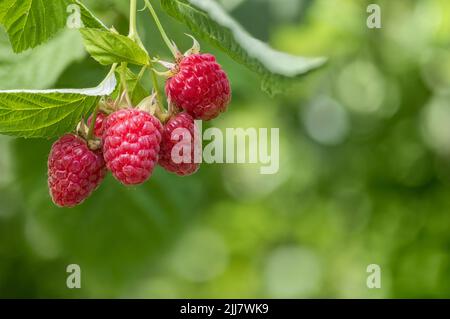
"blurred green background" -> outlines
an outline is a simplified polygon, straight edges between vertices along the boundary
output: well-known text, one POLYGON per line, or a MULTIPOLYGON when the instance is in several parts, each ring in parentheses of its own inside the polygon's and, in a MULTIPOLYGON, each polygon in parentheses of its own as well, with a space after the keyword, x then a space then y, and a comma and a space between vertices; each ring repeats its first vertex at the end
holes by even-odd
MULTIPOLYGON (((212 51, 230 75, 234 96, 228 112, 210 124, 219 127, 280 127, 280 172, 275 175, 259 175, 259 165, 204 164, 198 174, 184 178, 171 175, 158 168, 149 183, 139 187, 125 189, 109 176, 100 189, 80 207, 68 210, 54 207, 49 197, 46 182, 46 160, 52 141, 0 137, 0 297, 123 298, 305 298, 316 297, 359 298, 450 297, 450 2, 445 0, 363 1, 359 0, 221 0, 228 11, 255 36, 284 51, 307 56, 325 55, 331 58, 327 66, 304 79, 300 85, 289 93, 271 98, 261 92, 257 77, 202 41, 203 51, 212 51), (66 288, 66 265, 80 264, 82 272, 82 289, 66 288), (382 29, 368 29, 366 7, 375 1, 382 8, 382 29), (382 272, 382 289, 368 289, 366 267, 373 263, 380 265, 382 272)), ((76 31, 64 31, 45 45, 17 56, 13 55, 3 31, 0 35, 0 89, 96 86, 108 71, 87 56, 76 31)), ((127 33, 128 1, 123 0, 83 1, 104 21, 123 33, 127 33)), ((148 13, 143 11, 139 16, 139 29, 147 48, 165 58, 169 56, 148 13)), ((184 51, 192 41, 182 34, 188 30, 159 11, 170 34, 184 51)))

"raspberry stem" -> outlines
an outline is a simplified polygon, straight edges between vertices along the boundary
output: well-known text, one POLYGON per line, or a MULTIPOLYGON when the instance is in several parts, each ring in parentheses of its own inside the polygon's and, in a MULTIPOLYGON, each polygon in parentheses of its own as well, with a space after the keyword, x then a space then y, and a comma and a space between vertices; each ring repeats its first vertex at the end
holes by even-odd
MULTIPOLYGON (((87 139, 88 141, 92 139, 94 134, 95 126, 97 115, 100 109, 102 103, 100 101, 96 106, 93 112, 92 116, 92 120, 88 130, 87 139)), ((115 71, 117 67, 117 63, 114 63, 111 68, 108 74, 105 79, 108 79, 115 71)))
POLYGON ((141 40, 137 30, 137 7, 136 0, 130 0, 130 10, 129 33, 128 37, 134 41, 142 48, 146 51, 144 46, 141 40))
MULTIPOLYGON (((167 117, 165 110, 163 101, 156 73, 153 69, 153 63, 138 34, 136 23, 137 21, 136 17, 137 1, 135 0, 130 0, 130 15, 129 38, 133 40, 145 50, 149 56, 149 64, 142 67, 138 75, 137 80, 141 80, 147 68, 150 69, 153 85, 157 100, 157 105, 156 114, 161 121, 165 121, 167 117)), ((172 53, 176 58, 179 54, 178 51, 170 41, 160 22, 160 21, 154 9, 149 1, 145 0, 145 7, 149 9, 162 36, 172 53)), ((122 84, 122 89, 128 104, 130 106, 131 104, 126 81, 125 73, 126 64, 122 64, 122 69, 120 75, 122 84)))
POLYGON ((178 59, 180 54, 171 41, 167 35, 152 5, 149 0, 144 0, 147 8, 148 8, 163 39, 165 43, 171 52, 175 59, 178 59))
POLYGON ((92 117, 87 136, 87 139, 88 141, 92 139, 94 134, 95 126, 96 121, 98 113, 100 107, 100 103, 98 103, 95 108, 92 114, 92 117))
POLYGON ((129 95, 127 82, 126 79, 126 72, 128 63, 122 62, 121 67, 120 74, 120 78, 122 89, 124 91, 122 91, 125 97, 126 102, 128 106, 128 107, 132 107, 132 103, 129 95))
POLYGON ((130 0, 130 16, 129 37, 133 40, 137 33, 136 20, 137 1, 135 0, 130 0))
POLYGON ((143 76, 144 75, 147 68, 147 67, 145 64, 141 69, 139 73, 138 74, 137 78, 137 82, 140 82, 143 76))
MULTIPOLYGON (((153 64, 149 53, 149 64, 142 67, 138 75, 137 79, 139 82, 142 78, 148 66, 151 71, 152 80, 155 92, 157 97, 158 103, 158 110, 160 114, 164 114, 163 102, 156 74, 153 70, 153 64)), ((129 37, 139 45, 147 51, 141 41, 137 31, 136 22, 136 18, 137 0, 130 0, 130 18, 129 37)), ((146 1, 146 7, 149 6, 151 13, 152 11, 156 19, 158 27, 163 33, 166 39, 168 40, 168 38, 162 27, 156 14, 150 3, 146 1)), ((124 89, 128 95, 128 92, 125 86, 124 89)), ((129 100, 129 97, 126 99, 129 100)))
POLYGON ((151 74, 153 85, 156 95, 158 103, 158 107, 161 112, 163 113, 164 111, 163 106, 163 102, 160 89, 159 86, 157 76, 153 69, 151 69, 151 74))

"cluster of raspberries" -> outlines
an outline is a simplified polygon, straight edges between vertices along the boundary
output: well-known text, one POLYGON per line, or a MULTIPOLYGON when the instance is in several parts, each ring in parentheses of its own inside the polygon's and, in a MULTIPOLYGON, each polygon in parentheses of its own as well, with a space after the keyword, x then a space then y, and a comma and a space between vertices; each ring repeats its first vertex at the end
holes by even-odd
MULTIPOLYGON (((48 161, 48 183, 50 194, 54 203, 62 207, 73 207, 83 202, 102 182, 108 170, 124 185, 137 185, 143 183, 149 179, 157 163, 168 171, 183 176, 190 175, 198 171, 199 165, 195 160, 194 136, 196 128, 194 119, 211 120, 226 110, 231 98, 230 84, 226 74, 211 54, 194 54, 183 58, 176 66, 171 77, 166 81, 166 94, 170 103, 180 112, 171 115, 167 122, 163 124, 157 117, 145 111, 135 108, 122 108, 108 115, 99 113, 94 124, 94 134, 101 142, 101 147, 93 151, 88 142, 83 138, 74 134, 66 134, 53 144, 48 161), (182 134, 173 134, 179 129, 183 129, 191 134, 190 161, 173 160, 172 150, 183 138, 182 134)), ((187 154, 179 154, 183 157, 187 154)))

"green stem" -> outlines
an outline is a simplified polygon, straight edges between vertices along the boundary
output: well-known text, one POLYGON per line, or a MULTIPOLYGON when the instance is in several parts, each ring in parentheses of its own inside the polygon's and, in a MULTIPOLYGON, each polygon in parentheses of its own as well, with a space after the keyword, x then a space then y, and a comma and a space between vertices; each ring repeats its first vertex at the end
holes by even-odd
POLYGON ((91 122, 89 126, 89 128, 87 138, 88 141, 92 140, 94 133, 95 128, 96 120, 100 106, 100 103, 98 103, 95 108, 93 114, 92 112, 91 122))
MULTIPOLYGON (((93 112, 92 115, 91 124, 90 122, 87 138, 89 140, 91 140, 93 137, 95 126, 96 119, 99 111, 100 109, 100 103, 98 103, 93 112)), ((111 68, 104 81, 105 81, 115 72, 117 65, 117 63, 114 63, 111 68)))
POLYGON ((144 76, 146 69, 147 71, 147 65, 144 65, 141 69, 137 77, 137 82, 140 82, 143 77, 143 74, 144 76))
POLYGON ((161 94, 159 87, 158 80, 157 76, 153 69, 151 69, 151 73, 153 85, 155 92, 157 96, 158 103, 158 107, 160 111, 160 112, 164 113, 163 106, 163 102, 161 94))
POLYGON ((134 40, 137 34, 137 21, 136 16, 137 4, 137 0, 130 0, 130 20, 129 33, 129 37, 134 40))
POLYGON ((125 97, 128 107, 132 107, 132 105, 128 90, 128 87, 126 79, 126 72, 128 63, 122 62, 121 65, 120 75, 120 79, 122 87, 122 91, 123 90, 121 94, 125 94, 125 97))
POLYGON ((147 51, 142 42, 138 33, 137 28, 137 7, 136 0, 130 0, 130 18, 129 33, 128 37, 134 41, 146 52, 148 52, 147 51))
POLYGON ((147 8, 148 8, 153 18, 162 37, 165 43, 175 58, 178 58, 178 53, 174 46, 167 35, 154 9, 149 0, 144 0, 147 8))
MULTIPOLYGON (((137 9, 137 0, 130 0, 130 15, 129 38, 136 42, 139 45, 147 52, 138 34, 136 25, 137 23, 136 15, 137 9)), ((153 71, 151 59, 149 54, 149 65, 143 66, 138 75, 137 80, 140 81, 148 67, 151 71, 152 80, 154 89, 156 93, 158 102, 158 110, 161 115, 165 114, 163 106, 163 102, 161 93, 159 88, 157 76, 155 72, 153 71)), ((162 36, 166 44, 169 48, 174 56, 174 57, 178 57, 178 52, 174 47, 168 37, 154 9, 151 4, 148 0, 144 0, 147 8, 149 9, 162 36)), ((123 85, 122 87, 124 91, 127 102, 130 106, 130 99, 127 86, 125 72, 127 65, 126 63, 122 63, 122 71, 120 75, 123 85)))

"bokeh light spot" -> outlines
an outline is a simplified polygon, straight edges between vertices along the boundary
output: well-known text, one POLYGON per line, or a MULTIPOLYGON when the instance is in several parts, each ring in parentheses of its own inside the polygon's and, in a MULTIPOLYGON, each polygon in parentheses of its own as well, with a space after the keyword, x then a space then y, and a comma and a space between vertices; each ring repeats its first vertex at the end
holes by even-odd
POLYGON ((308 249, 292 246, 287 246, 278 248, 272 252, 268 258, 265 271, 265 275, 268 293, 270 297, 279 298, 309 297, 314 295, 320 288, 322 276, 321 264, 318 258, 314 252, 308 249))
POLYGON ((203 228, 199 228, 190 230, 182 236, 174 249, 170 259, 171 266, 174 272, 184 279, 194 282, 200 282, 207 281, 214 278, 223 273, 228 263, 228 249, 223 239, 218 233, 211 229, 203 228))
POLYGON ((385 97, 384 77, 372 63, 364 61, 356 61, 345 67, 338 77, 337 88, 338 95, 343 104, 352 111, 362 113, 373 113, 379 111, 381 107, 385 97))
POLYGON ((445 95, 443 96, 437 96, 430 101, 426 107, 422 118, 423 122, 422 130, 423 136, 427 144, 438 153, 444 155, 450 154, 450 96, 445 95))
POLYGON ((345 109, 338 102, 326 97, 321 97, 310 104, 304 112, 303 119, 306 130, 309 136, 317 142, 326 145, 336 145, 342 143, 345 139, 347 137, 350 126, 348 115, 345 109))

